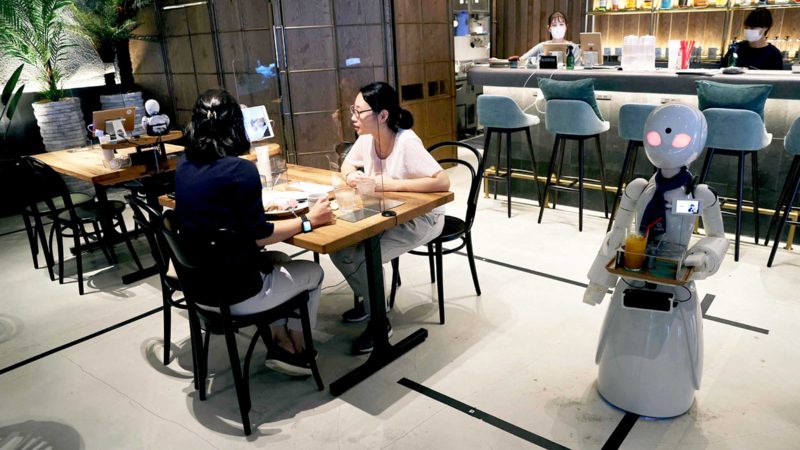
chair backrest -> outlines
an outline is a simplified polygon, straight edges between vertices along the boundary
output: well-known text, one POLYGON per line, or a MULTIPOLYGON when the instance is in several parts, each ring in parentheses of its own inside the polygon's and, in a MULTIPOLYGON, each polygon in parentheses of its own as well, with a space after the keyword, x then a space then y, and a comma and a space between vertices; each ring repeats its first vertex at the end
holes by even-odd
POLYGON ((254 241, 243 238, 233 231, 222 229, 205 238, 189 238, 181 231, 179 222, 174 210, 166 210, 162 216, 162 232, 185 297, 191 303, 215 307, 224 307, 241 302, 257 294, 262 289, 263 281, 256 259, 257 254, 254 241))
POLYGON ((644 130, 644 126, 649 114, 660 105, 650 104, 631 103, 622 105, 619 110, 618 130, 620 138, 631 141, 643 141, 644 130))
POLYGON ((601 121, 590 105, 584 101, 580 100, 552 99, 547 101, 546 105, 545 122, 546 128, 550 133, 557 134, 584 136, 589 136, 600 133, 606 130, 605 122, 601 121))
POLYGON ((52 200, 55 198, 61 198, 65 210, 69 211, 72 220, 76 220, 73 204, 66 184, 60 175, 48 165, 35 157, 27 156, 22 159, 20 167, 25 173, 24 177, 27 181, 23 189, 22 195, 25 199, 25 203, 34 207, 39 203, 43 203, 49 208, 49 212, 55 213, 58 209, 52 200))
POLYGON ((793 122, 784 140, 784 144, 786 151, 792 154, 796 155, 800 155, 800 116, 793 122))
POLYGON ((490 128, 506 128, 513 129, 525 127, 529 125, 528 120, 525 114, 512 98, 505 96, 484 94, 477 97, 477 110, 479 123, 485 127, 490 128))
POLYGON ((772 139, 772 135, 768 133, 760 116, 755 112, 742 109, 710 108, 703 111, 708 125, 708 136, 705 147, 717 149, 745 151, 753 151, 760 150, 768 145, 772 139))
POLYGON ((440 164, 452 163, 465 166, 469 170, 471 177, 469 193, 467 199, 467 208, 465 218, 465 231, 469 232, 473 224, 476 212, 480 185, 483 175, 482 157, 479 151, 469 144, 452 141, 446 141, 435 144, 427 149, 431 153, 440 148, 452 146, 458 148, 465 148, 473 153, 477 160, 477 166, 466 160, 459 158, 446 158, 438 160, 440 164))
POLYGON ((132 194, 125 197, 129 204, 133 213, 133 219, 142 229, 151 251, 153 257, 159 270, 159 274, 163 282, 168 269, 169 256, 167 246, 160 228, 162 221, 162 217, 161 213, 149 205, 141 198, 132 194))
POLYGON ((333 150, 337 155, 337 161, 340 167, 343 163, 347 155, 352 148, 354 142, 348 141, 345 141, 334 144, 333 150))

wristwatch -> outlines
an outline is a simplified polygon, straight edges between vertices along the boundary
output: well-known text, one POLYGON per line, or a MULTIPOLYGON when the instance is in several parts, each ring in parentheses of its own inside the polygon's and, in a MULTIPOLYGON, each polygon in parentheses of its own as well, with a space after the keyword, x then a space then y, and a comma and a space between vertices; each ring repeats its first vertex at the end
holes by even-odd
POLYGON ((302 215, 300 216, 301 222, 301 228, 303 233, 307 233, 312 231, 312 225, 310 221, 306 216, 307 215, 302 215))

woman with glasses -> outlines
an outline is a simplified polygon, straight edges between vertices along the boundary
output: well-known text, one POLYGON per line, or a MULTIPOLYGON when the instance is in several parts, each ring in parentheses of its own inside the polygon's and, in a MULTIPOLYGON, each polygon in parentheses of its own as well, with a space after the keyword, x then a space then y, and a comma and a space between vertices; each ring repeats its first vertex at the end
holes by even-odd
MULTIPOLYGON (((576 62, 580 60, 580 47, 572 42, 565 39, 567 28, 567 20, 565 14, 560 11, 554 11, 548 18, 548 31, 552 40, 543 41, 537 44, 520 57, 521 61, 531 60, 538 63, 538 58, 544 53, 544 44, 566 44, 572 46, 573 55, 576 62)), ((563 56, 566 58, 566 54, 563 56)))
MULTIPOLYGON (((359 136, 342 164, 341 171, 350 186, 355 186, 360 178, 373 178, 377 191, 436 192, 449 190, 450 180, 436 160, 427 152, 420 139, 411 128, 414 122, 410 112, 400 108, 397 92, 386 83, 376 82, 362 87, 350 109, 352 125, 359 136)), ((429 213, 384 232, 381 238, 381 253, 383 262, 387 262, 419 246, 426 244, 440 234, 444 225, 444 207, 439 207, 429 213)), ((369 302, 362 301, 368 295, 364 245, 360 244, 332 254, 331 259, 344 276, 356 295, 362 300, 357 307, 344 313, 343 319, 348 322, 358 322, 369 318, 369 302)), ((366 331, 353 343, 352 352, 358 354, 370 352, 373 348, 372 335, 366 331)), ((392 333, 390 326, 386 333, 392 333)))

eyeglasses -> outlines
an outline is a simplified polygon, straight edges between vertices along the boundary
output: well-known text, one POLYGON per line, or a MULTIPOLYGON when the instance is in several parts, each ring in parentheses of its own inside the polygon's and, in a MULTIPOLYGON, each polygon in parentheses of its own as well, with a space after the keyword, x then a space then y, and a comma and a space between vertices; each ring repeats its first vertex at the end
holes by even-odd
POLYGON ((362 113, 372 111, 372 109, 360 110, 360 111, 356 109, 355 105, 351 105, 349 108, 351 115, 355 115, 360 117, 360 113, 361 115, 362 113))

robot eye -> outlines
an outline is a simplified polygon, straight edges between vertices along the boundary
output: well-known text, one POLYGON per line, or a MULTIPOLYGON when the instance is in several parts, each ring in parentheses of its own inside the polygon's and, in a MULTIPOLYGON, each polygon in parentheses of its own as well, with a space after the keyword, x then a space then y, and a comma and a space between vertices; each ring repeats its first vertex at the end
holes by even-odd
POLYGON ((670 130, 672 129, 668 127, 667 129, 666 127, 666 131, 665 129, 666 134, 670 134, 672 130, 670 130))

